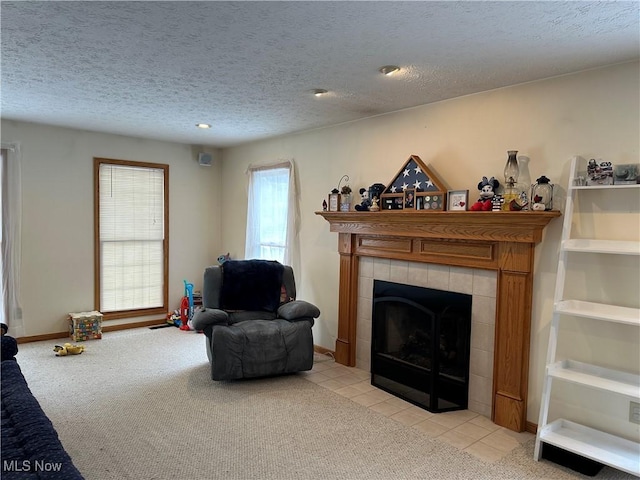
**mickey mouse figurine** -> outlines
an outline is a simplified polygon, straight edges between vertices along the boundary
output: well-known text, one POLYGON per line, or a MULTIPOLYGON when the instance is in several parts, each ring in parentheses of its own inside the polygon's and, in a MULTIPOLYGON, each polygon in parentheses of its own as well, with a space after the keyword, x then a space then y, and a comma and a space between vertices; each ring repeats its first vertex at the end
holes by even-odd
POLYGON ((499 188, 499 182, 493 176, 489 179, 485 176, 483 176, 482 181, 478 185, 478 190, 480 190, 480 199, 470 207, 470 211, 492 211, 492 200, 495 195, 495 191, 499 188))
POLYGON ((359 205, 355 205, 355 207, 354 207, 356 211, 369 211, 369 209, 372 204, 371 198, 370 200, 369 198, 369 194, 368 190, 364 188, 359 188, 359 192, 361 196, 361 202, 359 205))

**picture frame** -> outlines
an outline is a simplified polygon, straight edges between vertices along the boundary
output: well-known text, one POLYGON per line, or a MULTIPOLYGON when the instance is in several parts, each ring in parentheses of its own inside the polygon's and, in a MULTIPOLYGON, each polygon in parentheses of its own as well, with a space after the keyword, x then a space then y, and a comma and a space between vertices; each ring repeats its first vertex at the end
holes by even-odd
POLYGON ((403 201, 404 205, 404 209, 414 209, 415 207, 415 190, 413 189, 406 189, 404 192, 404 199, 403 201))
POLYGON ((399 193, 395 194, 382 194, 381 199, 380 210, 391 210, 395 211, 399 210, 403 210, 404 204, 404 193, 399 193))
POLYGON ((328 211, 332 212, 336 212, 340 211, 340 194, 338 193, 330 193, 328 196, 328 211))
POLYGON ((449 190, 447 193, 447 211, 466 211, 468 207, 468 202, 469 190, 449 190))

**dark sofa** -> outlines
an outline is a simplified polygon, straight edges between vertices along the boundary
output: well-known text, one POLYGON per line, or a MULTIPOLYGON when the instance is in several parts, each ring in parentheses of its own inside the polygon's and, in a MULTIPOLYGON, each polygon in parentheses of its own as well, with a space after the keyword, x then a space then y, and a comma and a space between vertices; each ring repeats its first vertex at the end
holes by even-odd
POLYGON ((2 357, 0 377, 1 415, 1 456, 0 477, 4 480, 59 479, 70 480, 83 479, 62 445, 51 422, 30 390, 17 362, 11 355, 18 351, 13 337, 2 336, 2 357))

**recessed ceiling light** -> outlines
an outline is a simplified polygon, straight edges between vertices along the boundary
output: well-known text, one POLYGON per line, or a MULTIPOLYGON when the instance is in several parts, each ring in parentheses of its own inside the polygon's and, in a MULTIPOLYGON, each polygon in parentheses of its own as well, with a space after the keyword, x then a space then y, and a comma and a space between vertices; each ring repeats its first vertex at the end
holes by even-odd
POLYGON ((393 65, 387 65, 382 67, 378 70, 383 74, 389 76, 394 74, 400 71, 400 67, 393 65))
POLYGON ((325 89, 315 89, 314 88, 313 93, 316 97, 319 97, 327 94, 329 92, 325 89))
POLYGON ((196 127, 200 128, 205 129, 211 128, 211 125, 209 124, 202 123, 198 123, 197 122, 196 127))

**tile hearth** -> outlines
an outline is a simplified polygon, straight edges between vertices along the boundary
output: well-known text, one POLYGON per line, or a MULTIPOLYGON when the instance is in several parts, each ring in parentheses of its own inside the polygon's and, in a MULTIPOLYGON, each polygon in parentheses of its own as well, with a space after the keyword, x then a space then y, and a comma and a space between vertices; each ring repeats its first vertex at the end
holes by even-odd
POLYGON ((369 372, 355 367, 348 367, 335 363, 331 357, 315 353, 313 370, 303 373, 304 378, 396 421, 471 454, 485 462, 492 463, 499 460, 523 443, 533 438, 532 434, 526 432, 518 433, 496 425, 487 417, 469 410, 456 411, 434 414, 390 394, 371 385, 369 372))

